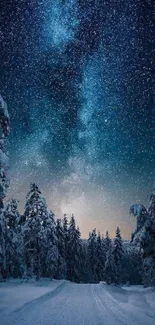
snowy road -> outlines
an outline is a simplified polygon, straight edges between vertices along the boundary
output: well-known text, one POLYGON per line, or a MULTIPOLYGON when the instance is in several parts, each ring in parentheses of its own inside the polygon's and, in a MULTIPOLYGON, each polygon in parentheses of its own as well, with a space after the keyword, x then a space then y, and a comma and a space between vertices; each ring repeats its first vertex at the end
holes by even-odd
MULTIPOLYGON (((3 325, 57 325, 151 325, 155 324, 155 314, 152 313, 152 310, 146 299, 146 297, 142 299, 141 304, 136 306, 136 303, 132 304, 130 302, 130 297, 134 297, 130 291, 123 290, 122 288, 112 287, 102 284, 77 284, 64 281, 54 290, 52 290, 16 309, 8 315, 5 320, 3 318, 3 325)), ((135 298, 135 302, 138 298, 141 300, 142 293, 137 293, 137 298, 135 298)))

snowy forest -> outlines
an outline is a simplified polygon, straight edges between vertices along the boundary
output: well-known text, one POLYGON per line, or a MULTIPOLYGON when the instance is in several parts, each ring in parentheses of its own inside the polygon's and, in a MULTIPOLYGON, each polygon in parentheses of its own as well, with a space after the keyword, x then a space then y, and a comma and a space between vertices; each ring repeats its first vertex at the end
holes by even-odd
POLYGON ((45 198, 42 195, 41 191, 35 183, 30 184, 30 189, 26 197, 26 203, 24 209, 24 213, 21 215, 18 210, 18 201, 15 199, 8 201, 7 196, 8 180, 6 175, 8 167, 8 158, 5 152, 5 139, 9 136, 10 122, 6 104, 2 97, 0 97, 0 192, 0 280, 3 281, 10 277, 23 279, 23 281, 27 281, 30 277, 35 276, 37 281, 41 277, 45 277, 57 279, 65 279, 79 283, 97 283, 100 281, 105 281, 109 284, 113 283, 118 284, 144 284, 144 286, 155 285, 155 191, 151 195, 148 209, 139 204, 132 205, 130 209, 130 213, 137 218, 137 224, 135 232, 131 236, 131 244, 125 245, 122 239, 120 228, 117 226, 115 238, 112 241, 107 230, 104 235, 94 229, 90 232, 87 240, 81 239, 80 229, 78 228, 74 215, 72 215, 69 221, 66 215, 61 218, 56 218, 53 212, 48 210, 45 198))

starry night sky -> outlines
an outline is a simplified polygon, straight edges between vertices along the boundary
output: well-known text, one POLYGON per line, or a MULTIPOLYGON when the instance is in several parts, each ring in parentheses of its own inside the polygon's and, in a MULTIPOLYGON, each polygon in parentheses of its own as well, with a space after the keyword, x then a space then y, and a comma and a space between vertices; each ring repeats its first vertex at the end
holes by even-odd
POLYGON ((112 237, 118 224, 121 228, 124 238, 129 238, 135 222, 129 216, 129 206, 133 203, 140 202, 147 205, 147 196, 151 191, 154 184, 155 156, 155 108, 153 95, 154 89, 154 77, 153 66, 155 62, 155 5, 153 0, 18 0, 0 0, 0 92, 8 104, 11 121, 11 132, 8 143, 8 149, 10 157, 10 187, 8 196, 20 199, 20 208, 22 212, 30 181, 37 182, 47 200, 49 208, 53 210, 58 218, 65 213, 74 213, 84 238, 92 228, 96 227, 105 233, 108 228, 112 237))

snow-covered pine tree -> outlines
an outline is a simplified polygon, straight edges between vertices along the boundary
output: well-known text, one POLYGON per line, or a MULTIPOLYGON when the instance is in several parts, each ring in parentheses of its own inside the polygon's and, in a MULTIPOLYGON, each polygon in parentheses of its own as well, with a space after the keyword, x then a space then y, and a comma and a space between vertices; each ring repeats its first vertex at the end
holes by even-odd
POLYGON ((65 251, 65 239, 64 234, 62 221, 61 219, 57 219, 56 222, 56 232, 57 242, 58 252, 57 269, 56 276, 58 279, 65 278, 66 276, 66 268, 65 251))
POLYGON ((42 263, 42 267, 43 275, 51 278, 52 280, 52 278, 57 276, 57 272, 58 256, 59 256, 58 251, 58 239, 56 235, 56 228, 55 217, 52 211, 51 211, 46 219, 46 220, 43 225, 44 229, 43 230, 42 252, 41 259, 42 263))
MULTIPOLYGON (((7 275, 9 276, 18 277, 18 271, 19 267, 18 260, 19 255, 18 257, 17 251, 19 250, 19 243, 17 243, 17 237, 16 239, 17 234, 18 222, 20 218, 20 215, 18 211, 18 201, 14 199, 11 199, 7 204, 4 213, 5 218, 7 226, 6 246, 6 251, 7 271, 7 275)), ((22 251, 22 246, 21 249, 22 251)))
POLYGON ((45 199, 41 196, 41 192, 36 184, 32 183, 30 186, 30 190, 28 194, 27 194, 25 207, 24 218, 26 220, 23 226, 22 227, 24 235, 24 239, 26 259, 27 271, 31 273, 36 275, 36 280, 39 280, 41 271, 41 266, 40 259, 42 246, 43 230, 43 225, 44 221, 48 218, 48 214, 47 207, 45 199))
POLYGON ((149 204, 148 213, 152 220, 155 225, 155 189, 154 187, 152 194, 150 196, 150 200, 149 204))
POLYGON ((134 246, 130 245, 123 259, 124 265, 123 269, 123 273, 124 283, 128 283, 132 285, 138 285, 142 283, 143 272, 143 268, 142 253, 139 248, 134 246), (125 258, 125 263, 124 261, 125 258))
POLYGON ((80 271, 81 263, 81 241, 80 236, 81 236, 78 226, 76 229, 76 224, 75 219, 73 214, 72 213, 71 219, 69 223, 68 232, 68 250, 67 257, 68 261, 67 266, 68 266, 67 273, 67 278, 72 281, 79 282, 81 277, 80 271))
POLYGON ((81 233, 78 225, 76 228, 76 244, 77 242, 76 247, 76 275, 77 273, 76 281, 79 282, 83 281, 83 274, 84 274, 86 270, 85 268, 85 264, 83 260, 86 256, 85 257, 85 252, 83 248, 81 237, 81 233))
POLYGON ((102 244, 102 252, 103 266, 104 271, 103 272, 103 280, 105 280, 105 265, 107 257, 107 251, 106 246, 105 239, 102 233, 102 240, 101 238, 102 244))
POLYGON ((90 280, 93 282, 97 282, 98 281, 97 268, 97 240, 96 229, 95 229, 90 233, 89 234, 88 242, 87 253, 87 262, 89 273, 90 280))
POLYGON ((6 176, 6 172, 8 163, 8 158, 5 152, 4 147, 4 142, 5 138, 9 135, 10 128, 9 113, 8 115, 7 105, 3 99, 1 95, 0 96, 0 281, 6 278, 7 267, 6 262, 6 244, 7 228, 6 221, 4 215, 4 206, 3 201, 6 195, 6 193, 8 186, 8 181, 6 176))
POLYGON ((7 273, 6 253, 6 248, 7 230, 7 226, 6 221, 4 216, 4 212, 2 208, 0 210, 0 281, 2 281, 6 279, 7 273))
POLYGON ((26 200, 24 216, 26 220, 34 217, 39 216, 42 222, 43 223, 46 219, 48 215, 47 206, 45 198, 42 197, 41 192, 37 185, 34 183, 33 182, 30 186, 30 190, 27 195, 26 200))
POLYGON ((113 245, 111 242, 111 244, 108 251, 107 255, 107 259, 105 265, 105 279, 108 285, 109 284, 117 283, 117 278, 115 262, 114 257, 113 251, 114 247, 113 249, 113 245))
POLYGON ((106 231, 106 235, 104 240, 106 253, 108 252, 110 247, 111 247, 111 239, 109 235, 109 233, 110 232, 106 231))
POLYGON ((132 205, 130 209, 130 213, 137 217, 137 227, 135 231, 132 235, 132 239, 131 242, 137 245, 138 244, 142 250, 143 252, 143 280, 144 286, 155 285, 155 224, 153 216, 154 203, 154 199, 153 201, 151 195, 151 201, 149 207, 149 211, 145 210, 147 209, 142 205, 138 204, 132 205))
POLYGON ((80 282, 89 283, 90 281, 90 280, 87 264, 87 243, 84 239, 83 241, 81 241, 80 258, 80 264, 79 271, 80 269, 79 275, 80 273, 79 280, 80 282))
POLYGON ((67 252, 68 238, 68 221, 67 216, 65 213, 62 221, 63 223, 63 231, 64 235, 65 249, 65 257, 67 263, 67 252))
POLYGON ((18 210, 18 202, 19 204, 18 200, 14 199, 12 199, 8 201, 6 205, 5 212, 5 216, 7 224, 8 229, 14 229, 14 231, 17 227, 20 219, 20 214, 18 210))
POLYGON ((100 233, 99 231, 98 234, 96 244, 96 255, 97 253, 96 260, 96 264, 97 262, 96 269, 97 277, 98 281, 99 281, 103 280, 104 274, 104 269, 106 260, 106 256, 105 247, 103 244, 100 233))
POLYGON ((116 232, 116 236, 114 240, 113 251, 112 253, 114 258, 116 274, 116 284, 121 283, 122 279, 121 277, 122 273, 122 269, 123 265, 122 266, 123 260, 124 251, 123 242, 121 236, 120 228, 118 227, 117 226, 116 232))
POLYGON ((15 252, 16 264, 15 264, 13 269, 14 275, 12 276, 17 276, 21 278, 22 278, 24 274, 26 271, 26 266, 25 253, 24 238, 22 230, 22 227, 19 225, 17 225, 15 237, 14 235, 13 240, 13 244, 15 247, 15 252))
POLYGON ((2 96, 0 94, 0 122, 1 136, 2 138, 8 136, 10 131, 10 119, 9 117, 7 105, 2 96))

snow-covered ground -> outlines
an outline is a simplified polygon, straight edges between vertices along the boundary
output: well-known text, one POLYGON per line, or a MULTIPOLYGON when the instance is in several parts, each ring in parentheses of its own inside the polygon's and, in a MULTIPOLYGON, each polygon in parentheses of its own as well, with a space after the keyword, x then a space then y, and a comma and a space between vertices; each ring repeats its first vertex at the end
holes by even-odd
POLYGON ((150 288, 145 289, 140 286, 123 287, 109 286, 103 283, 97 284, 77 284, 62 280, 56 281, 42 280, 38 282, 32 281, 28 283, 20 283, 22 282, 13 280, 0 284, 0 324, 5 325, 61 325, 155 325, 155 292, 150 288))

